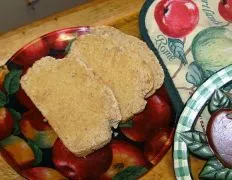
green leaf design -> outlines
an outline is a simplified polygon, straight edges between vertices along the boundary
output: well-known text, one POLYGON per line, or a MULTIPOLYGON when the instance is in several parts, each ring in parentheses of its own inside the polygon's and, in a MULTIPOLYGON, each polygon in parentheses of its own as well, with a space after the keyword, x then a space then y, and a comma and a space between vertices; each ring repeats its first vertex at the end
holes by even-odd
POLYGON ((212 158, 208 160, 208 161, 205 165, 200 174, 199 177, 203 179, 216 179, 231 180, 232 178, 232 169, 226 168, 222 165, 220 161, 215 158, 212 158))
POLYGON ((231 108, 232 106, 232 101, 230 97, 224 92, 220 90, 218 90, 214 92, 213 96, 212 96, 208 105, 208 109, 210 113, 212 113, 220 109, 225 108, 231 108))
POLYGON ((197 87, 199 87, 207 78, 204 72, 200 66, 197 63, 193 62, 189 65, 188 69, 188 73, 187 71, 186 78, 187 82, 191 83, 192 84, 197 87))
POLYGON ((71 39, 65 49, 65 54, 68 54, 71 48, 72 43, 76 40, 76 38, 75 36, 72 40, 71 39))
POLYGON ((22 71, 20 70, 13 70, 9 72, 6 76, 4 80, 4 88, 8 94, 11 94, 9 95, 16 93, 18 90, 20 86, 20 77, 22 73, 22 71))
POLYGON ((134 120, 130 119, 125 122, 120 122, 119 127, 122 128, 129 128, 133 127, 133 121, 134 120))
POLYGON ((179 39, 174 39, 168 38, 168 46, 170 50, 176 58, 180 59, 183 64, 187 64, 188 63, 185 55, 184 48, 184 43, 179 39))
POLYGON ((123 170, 117 174, 113 177, 113 180, 133 180, 137 179, 148 171, 148 169, 146 167, 142 166, 132 166, 128 167, 123 170))
POLYGON ((8 110, 11 114, 14 121, 13 134, 15 135, 19 135, 20 133, 20 126, 19 126, 21 118, 22 118, 21 114, 13 109, 9 108, 8 110))
POLYGON ((28 139, 28 144, 32 149, 34 153, 35 157, 35 163, 34 161, 33 165, 36 166, 42 161, 42 152, 40 148, 35 144, 34 143, 33 141, 29 140, 28 139))
POLYGON ((180 136, 185 143, 186 143, 188 148, 190 152, 202 158, 207 159, 214 156, 214 155, 209 146, 206 137, 206 135, 201 132, 197 131, 187 131, 189 132, 184 132, 180 134, 180 136))
POLYGON ((4 92, 0 90, 0 107, 2 107, 6 104, 7 104, 9 99, 8 98, 4 92))

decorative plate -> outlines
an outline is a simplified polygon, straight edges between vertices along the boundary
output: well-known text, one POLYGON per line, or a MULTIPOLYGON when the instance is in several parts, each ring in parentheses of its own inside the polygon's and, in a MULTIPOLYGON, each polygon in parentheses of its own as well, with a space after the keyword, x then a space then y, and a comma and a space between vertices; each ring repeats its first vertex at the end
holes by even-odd
POLYGON ((174 125, 175 113, 171 105, 169 96, 163 86, 157 93, 148 99, 148 103, 144 111, 127 122, 119 125, 118 129, 113 129, 113 140, 109 145, 89 155, 85 158, 79 158, 73 155, 62 143, 46 120, 23 91, 20 86, 20 78, 35 61, 45 56, 52 56, 58 59, 63 57, 68 53, 71 44, 76 37, 89 32, 89 27, 74 27, 60 30, 47 34, 30 43, 15 53, 5 65, 1 67, 0 72, 0 153, 11 166, 22 176, 29 179, 117 179, 135 179, 141 176, 157 164, 162 157, 167 151, 171 145, 174 133, 174 125))
POLYGON ((212 76, 204 83, 202 84, 188 101, 185 108, 180 117, 177 127, 174 140, 174 161, 175 171, 177 179, 191 179, 191 167, 188 160, 189 152, 207 161, 199 176, 200 179, 232 179, 232 152, 231 147, 232 141, 231 137, 232 129, 232 81, 232 64, 212 76), (210 115, 206 121, 202 121, 201 115, 207 111, 210 115))

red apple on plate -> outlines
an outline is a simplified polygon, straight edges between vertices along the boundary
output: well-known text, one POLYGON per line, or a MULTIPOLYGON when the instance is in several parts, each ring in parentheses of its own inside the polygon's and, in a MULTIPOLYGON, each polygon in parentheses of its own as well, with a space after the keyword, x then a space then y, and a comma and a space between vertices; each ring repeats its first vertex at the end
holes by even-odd
POLYGON ((55 132, 51 127, 43 116, 39 111, 39 110, 35 108, 29 111, 24 114, 21 121, 20 122, 20 129, 22 134, 28 139, 32 141, 38 146, 41 148, 51 148, 57 138, 57 134, 55 132))
POLYGON ((1 140, 9 136, 11 133, 12 132, 14 123, 12 117, 10 113, 7 109, 2 107, 1 109, 0 107, 0 140, 1 140))
POLYGON ((156 129, 167 127, 170 125, 172 116, 171 105, 162 97, 158 95, 154 94, 154 95, 147 99, 147 104, 145 110, 141 113, 135 116, 132 120, 132 127, 121 128, 122 133, 128 138, 134 141, 144 142, 146 139, 153 130, 156 129))
POLYGON ((28 67, 32 66, 35 61, 38 60, 43 57, 48 55, 49 51, 49 47, 47 43, 41 38, 39 38, 39 39, 27 45, 22 49, 15 54, 12 59, 13 62, 23 66, 24 68, 28 68, 28 67))
POLYGON ((146 161, 142 152, 136 147, 131 144, 127 143, 126 141, 118 140, 113 140, 111 144, 111 146, 113 154, 113 160, 110 167, 107 171, 101 178, 102 180, 111 179, 118 173, 124 169, 130 166, 144 166, 146 165, 146 161))
POLYGON ((51 49, 60 50, 64 50, 67 46, 69 43, 69 41, 75 38, 74 34, 70 32, 71 33, 67 32, 64 32, 66 33, 55 33, 50 36, 45 36, 44 39, 49 45, 51 49))
POLYGON ((140 114, 135 116, 132 120, 132 127, 129 127, 121 128, 121 131, 125 136, 133 141, 144 142, 152 128, 150 124, 150 119, 146 118, 144 115, 144 113, 140 113, 140 114))
POLYGON ((156 22, 158 25, 160 29, 165 35, 175 38, 182 38, 189 34, 195 28, 199 21, 199 11, 197 6, 193 0, 162 0, 156 5, 154 14, 156 22))
POLYGON ((157 129, 160 128, 168 127, 170 125, 172 117, 172 111, 171 104, 168 103, 164 98, 160 96, 155 94, 147 99, 147 103, 145 111, 146 117, 150 119, 150 126, 157 129))
POLYGON ((174 128, 163 128, 165 129, 161 129, 158 131, 154 131, 146 141, 145 143, 144 152, 146 159, 154 165, 156 165, 159 161, 167 152, 171 145, 173 141, 173 136, 175 131, 174 128))
POLYGON ((71 179, 98 179, 109 167, 112 161, 112 152, 110 146, 108 145, 90 154, 85 157, 77 157, 66 148, 60 139, 57 139, 57 140, 54 145, 52 153, 52 159, 54 164, 59 172, 63 175, 71 179))
POLYGON ((232 0, 221 0, 219 1, 218 10, 220 14, 226 21, 231 22, 232 22, 232 0))
POLYGON ((26 178, 30 180, 65 180, 66 178, 60 174, 57 170, 51 168, 43 167, 36 167, 28 169, 27 169, 21 172, 21 175, 26 178))

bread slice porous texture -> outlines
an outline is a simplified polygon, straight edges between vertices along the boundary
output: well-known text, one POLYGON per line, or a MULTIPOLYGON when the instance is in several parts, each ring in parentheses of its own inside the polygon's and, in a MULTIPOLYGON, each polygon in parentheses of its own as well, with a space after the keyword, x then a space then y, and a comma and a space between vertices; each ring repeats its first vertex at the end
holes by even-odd
POLYGON ((134 37, 125 34, 111 27, 103 26, 91 28, 90 33, 81 36, 77 38, 72 47, 69 56, 76 55, 89 67, 93 70, 96 75, 101 77, 104 82, 112 89, 119 104, 122 116, 122 120, 126 121, 135 115, 143 111, 146 105, 146 98, 150 96, 163 84, 164 76, 163 71, 158 61, 146 45, 140 40, 134 37))
POLYGON ((147 65, 143 61, 135 60, 139 58, 139 57, 124 51, 122 47, 114 45, 109 39, 96 35, 89 34, 84 36, 80 36, 74 43, 70 53, 75 53, 72 51, 76 51, 81 60, 89 67, 91 67, 93 71, 96 75, 101 77, 104 82, 112 89, 119 104, 122 116, 122 120, 126 121, 134 115, 140 112, 145 108, 146 102, 145 98, 146 94, 150 91, 153 86, 153 80, 151 74, 147 65))
POLYGON ((158 60, 154 54, 148 47, 145 42, 144 42, 137 38, 133 36, 126 34, 115 28, 110 26, 97 26, 95 27, 91 27, 90 32, 92 34, 99 35, 108 38, 116 44, 123 48, 126 51, 131 54, 135 54, 139 56, 140 57, 139 59, 145 62, 149 67, 153 75, 153 83, 154 83, 153 87, 150 92, 145 96, 148 97, 154 94, 156 90, 160 88, 163 83, 164 79, 164 73, 158 60))

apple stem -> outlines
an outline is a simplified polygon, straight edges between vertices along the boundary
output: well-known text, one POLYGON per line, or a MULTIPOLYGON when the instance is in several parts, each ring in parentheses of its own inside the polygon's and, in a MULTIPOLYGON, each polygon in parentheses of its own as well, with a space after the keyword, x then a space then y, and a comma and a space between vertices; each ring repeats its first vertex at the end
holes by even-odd
MULTIPOLYGON (((181 62, 178 68, 174 74, 173 73, 172 79, 174 79, 178 74, 181 70, 183 66, 183 63, 181 62)), ((191 50, 191 45, 186 51, 184 54, 186 57, 187 55, 191 50)), ((184 44, 186 42, 186 38, 184 38, 183 40, 184 44)))
POLYGON ((174 74, 173 73, 172 79, 176 78, 176 77, 182 68, 183 65, 181 61, 180 64, 178 68, 174 74))
POLYGON ((231 23, 229 21, 228 23, 220 27, 226 27, 230 25, 231 23))
POLYGON ((184 45, 186 42, 186 36, 183 40, 184 45))
POLYGON ((191 46, 186 50, 185 55, 186 57, 191 50, 191 46))
POLYGON ((193 86, 189 88, 187 87, 177 87, 177 89, 181 90, 185 90, 189 91, 189 94, 192 95, 193 94, 195 90, 195 86, 193 86))

